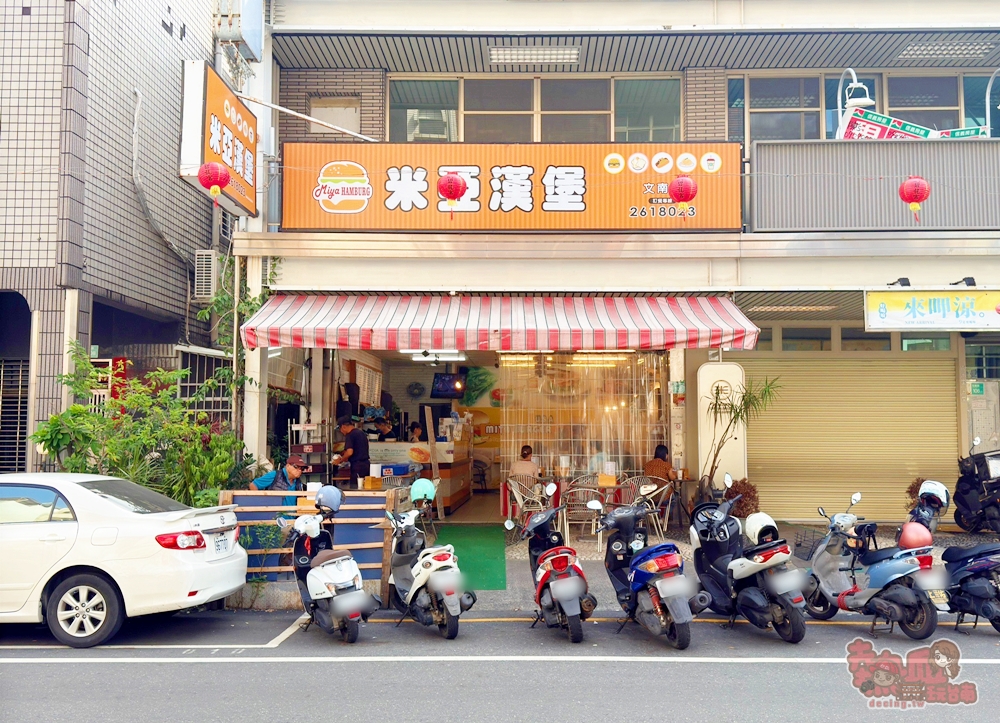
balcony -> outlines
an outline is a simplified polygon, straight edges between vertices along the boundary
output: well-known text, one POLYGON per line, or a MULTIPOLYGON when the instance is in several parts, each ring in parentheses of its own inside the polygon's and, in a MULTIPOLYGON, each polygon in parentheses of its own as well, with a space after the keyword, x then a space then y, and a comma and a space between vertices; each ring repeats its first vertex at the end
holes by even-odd
POLYGON ((750 151, 751 178, 747 225, 749 232, 938 231, 1000 231, 1000 140, 976 140, 884 141, 824 141, 754 142, 750 151), (929 182, 932 193, 919 212, 919 223, 898 194, 899 185, 910 175, 921 176, 929 182))

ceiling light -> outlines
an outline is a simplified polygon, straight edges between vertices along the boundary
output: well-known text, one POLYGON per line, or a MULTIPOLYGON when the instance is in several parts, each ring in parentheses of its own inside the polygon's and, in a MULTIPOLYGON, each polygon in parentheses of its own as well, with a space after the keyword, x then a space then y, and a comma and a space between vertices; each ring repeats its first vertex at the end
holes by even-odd
POLYGON ((443 354, 433 354, 426 356, 420 354, 414 355, 410 358, 415 362, 429 362, 433 364, 440 362, 463 362, 467 360, 466 356, 463 354, 455 354, 451 355, 443 354))
POLYGON ((458 355, 463 353, 456 349, 450 350, 435 350, 413 349, 402 349, 398 352, 405 355, 416 355, 418 354, 426 356, 433 355, 458 355))
POLYGON ((268 354, 268 358, 271 359, 276 358, 281 356, 282 352, 280 348, 277 349, 269 350, 268 354))
POLYGON ((826 312, 835 310, 839 307, 836 305, 759 305, 748 308, 747 313, 761 313, 768 312, 773 313, 796 312, 826 312))
POLYGON ((926 43, 911 43, 896 57, 900 59, 937 59, 960 58, 983 58, 991 53, 996 46, 994 42, 930 42, 926 43))
POLYGON ((580 46, 490 46, 489 50, 490 64, 578 64, 580 59, 580 46))
POLYGON ((580 349, 573 352, 576 354, 631 354, 636 353, 634 349, 580 349))

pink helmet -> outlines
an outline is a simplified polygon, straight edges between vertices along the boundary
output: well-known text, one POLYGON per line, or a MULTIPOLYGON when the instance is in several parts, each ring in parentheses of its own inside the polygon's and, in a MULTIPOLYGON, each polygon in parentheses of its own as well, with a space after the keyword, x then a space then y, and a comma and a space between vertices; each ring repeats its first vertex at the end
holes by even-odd
POLYGON ((914 522, 908 522, 903 525, 899 540, 899 547, 903 549, 914 549, 933 546, 933 536, 931 532, 921 524, 914 522))

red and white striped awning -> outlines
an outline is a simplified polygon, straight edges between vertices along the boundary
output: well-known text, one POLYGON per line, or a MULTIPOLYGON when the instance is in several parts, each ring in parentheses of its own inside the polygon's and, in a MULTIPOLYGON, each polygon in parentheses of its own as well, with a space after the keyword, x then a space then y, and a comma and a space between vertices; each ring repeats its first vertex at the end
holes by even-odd
POLYGON ((473 350, 492 351, 661 350, 672 348, 712 348, 753 349, 760 330, 726 297, 585 297, 276 295, 240 328, 245 346, 382 350, 416 349, 427 350, 473 350))

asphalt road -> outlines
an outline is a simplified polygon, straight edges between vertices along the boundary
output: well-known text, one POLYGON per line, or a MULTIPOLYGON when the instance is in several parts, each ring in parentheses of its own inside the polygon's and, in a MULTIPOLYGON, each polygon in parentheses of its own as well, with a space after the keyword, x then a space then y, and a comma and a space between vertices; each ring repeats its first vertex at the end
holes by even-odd
MULTIPOLYGON (((633 623, 619 632, 611 614, 585 626, 585 642, 572 646, 561 631, 529 627, 522 612, 464 615, 458 640, 446 641, 433 629, 385 618, 364 625, 358 644, 348 645, 314 627, 301 632, 292 613, 205 612, 129 622, 110 646, 87 651, 56 647, 44 627, 0 625, 0 721, 288 721, 397 719, 408 721, 580 721, 626 716, 701 721, 836 721, 898 715, 899 711, 871 711, 862 695, 852 688, 845 660, 847 643, 858 637, 869 640, 865 621, 844 613, 828 623, 810 623, 805 641, 795 646, 783 642, 772 632, 758 630, 745 623, 723 630, 717 620, 698 618, 689 650, 677 652, 633 623)), ((994 720, 1000 697, 1000 635, 987 624, 967 636, 951 630, 946 618, 933 639, 950 638, 962 647, 961 680, 976 683, 979 701, 975 706, 935 706, 905 713, 907 720, 994 720)), ((872 640, 876 651, 887 647, 899 654, 921 646, 897 632, 872 640)))

